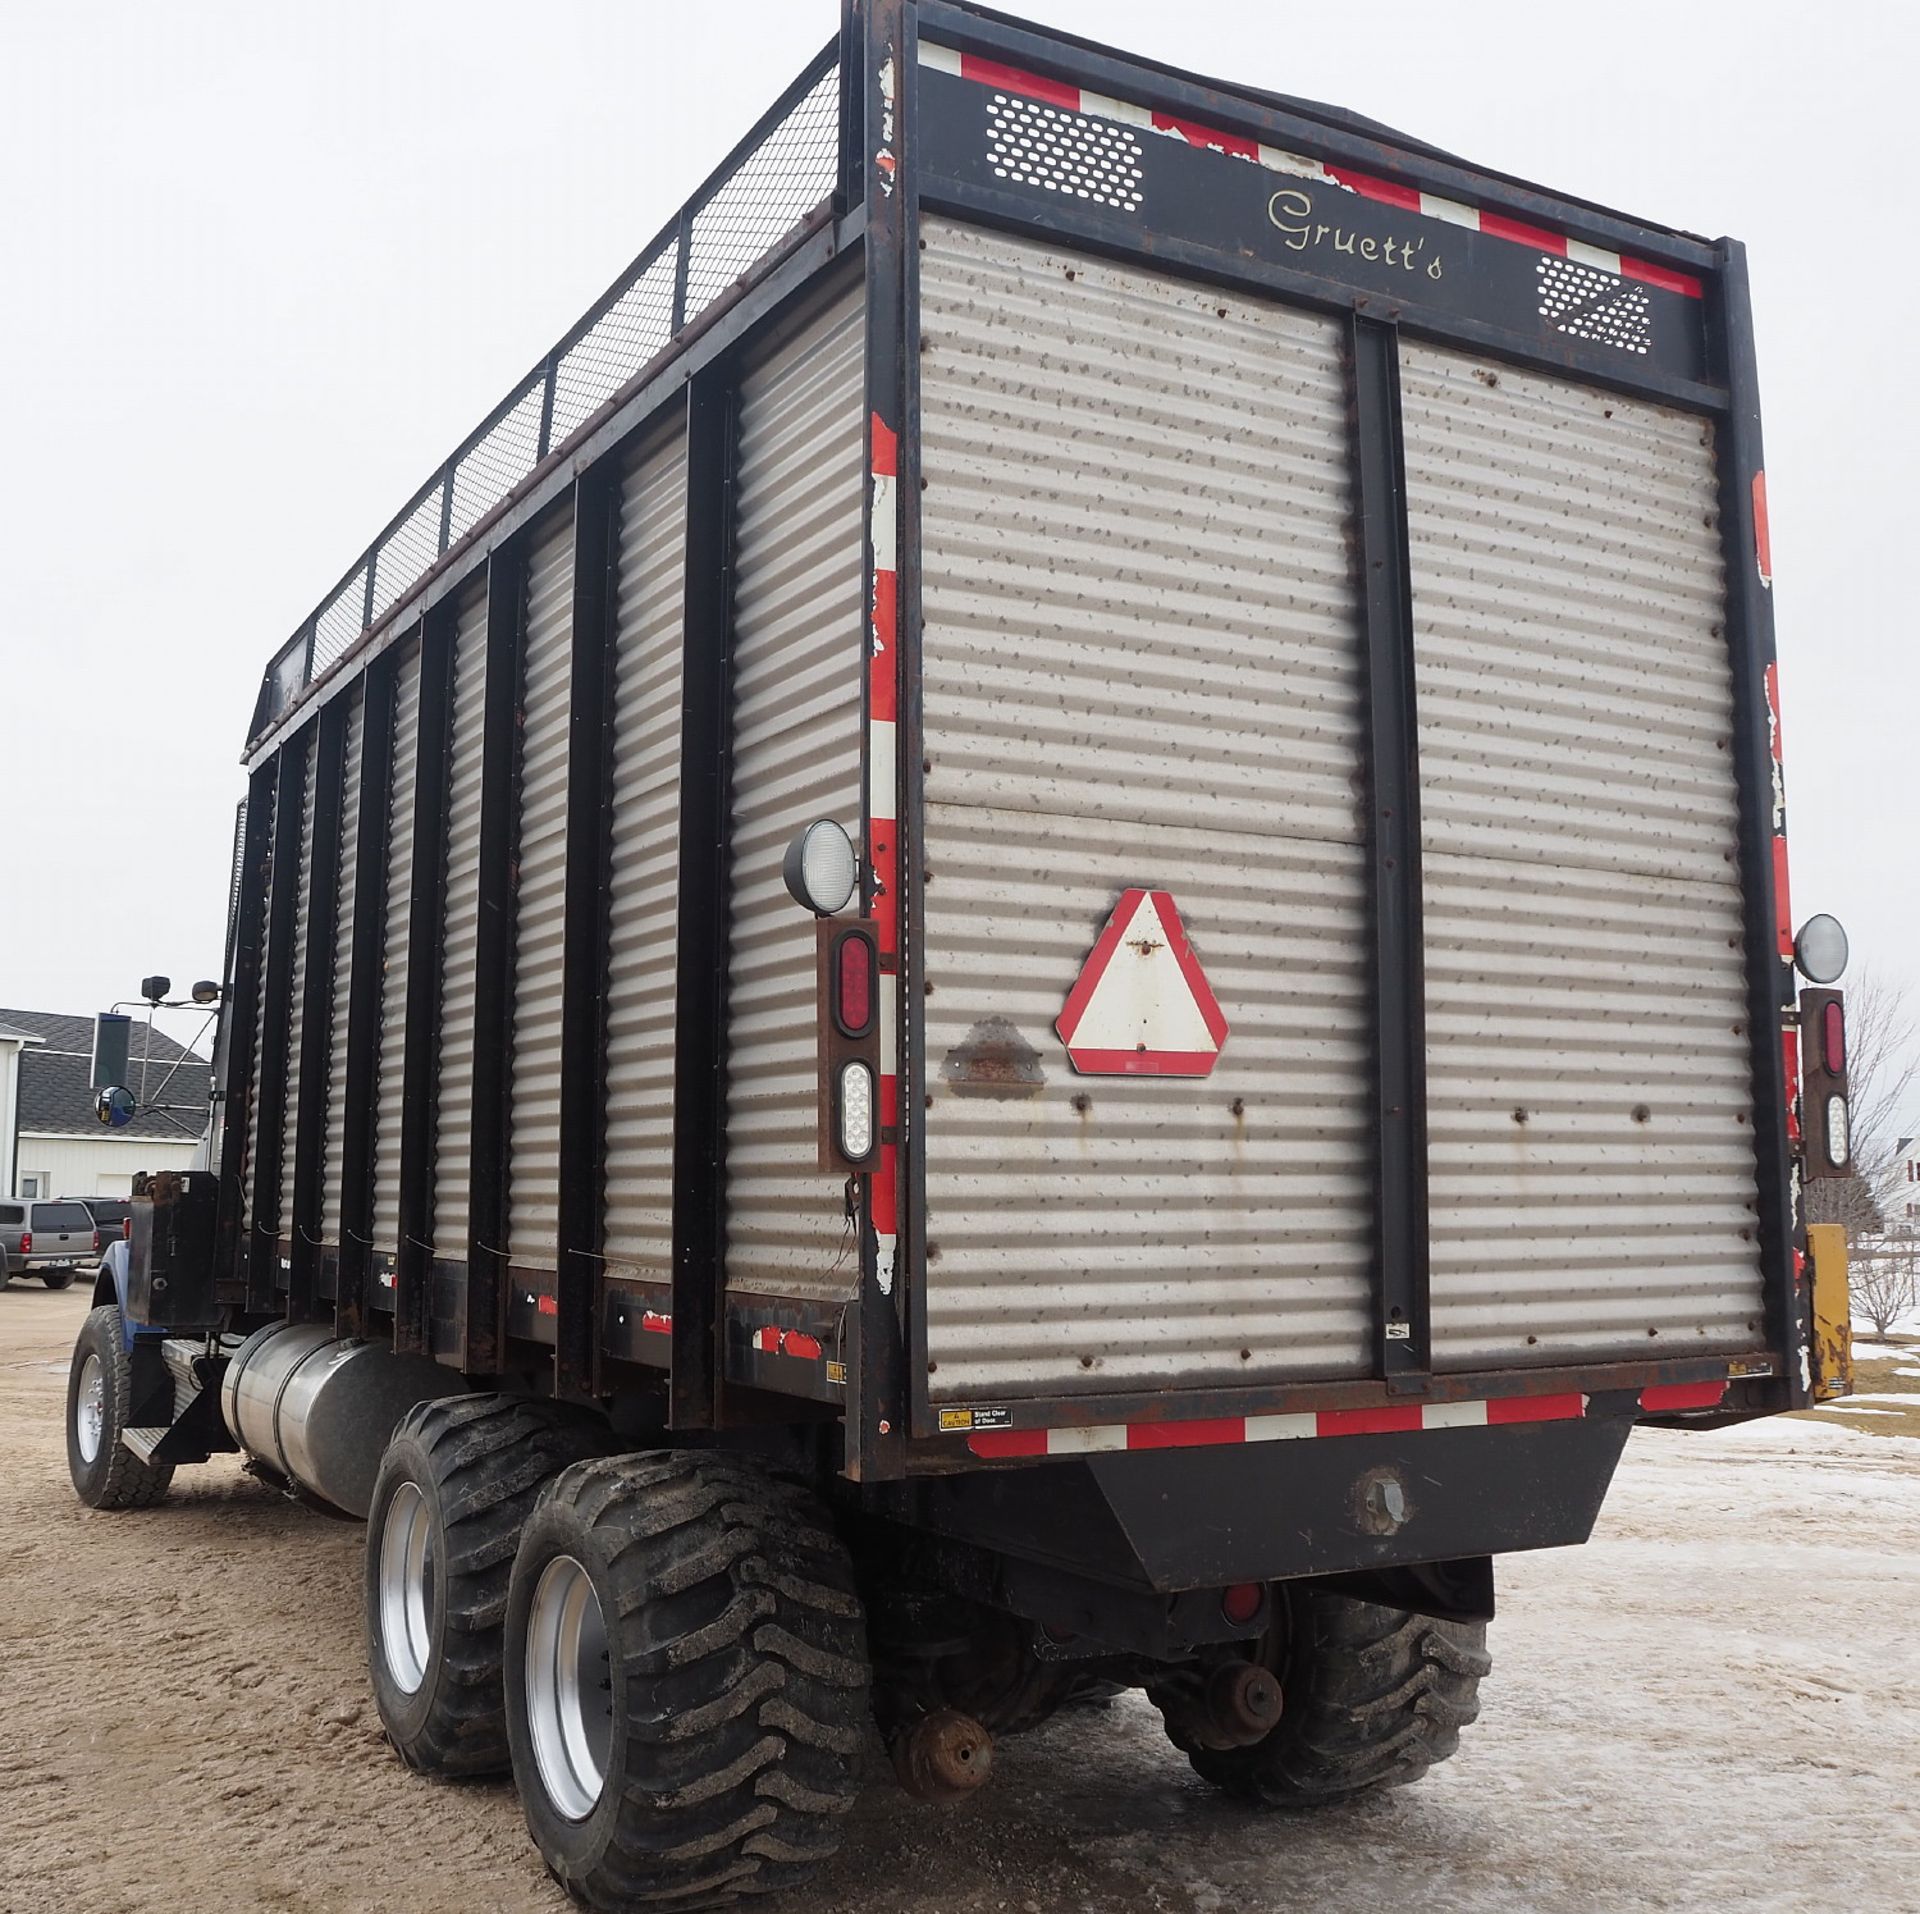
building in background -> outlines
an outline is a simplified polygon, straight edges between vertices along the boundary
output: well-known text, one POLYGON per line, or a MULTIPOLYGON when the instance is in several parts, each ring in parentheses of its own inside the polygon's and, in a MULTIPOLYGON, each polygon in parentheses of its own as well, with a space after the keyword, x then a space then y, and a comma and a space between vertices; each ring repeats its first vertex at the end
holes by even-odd
POLYGON ((190 1168, 207 1126, 212 1066, 159 1031, 141 1024, 134 1027, 128 1087, 138 1102, 138 1113, 127 1127, 111 1130, 98 1122, 91 1076, 93 1017, 0 1009, 0 1188, 20 1198, 129 1195, 134 1172, 190 1168))
POLYGON ((37 1043, 39 1039, 24 1031, 0 1023, 0 1196, 15 1190, 19 1075, 20 1056, 26 1047, 37 1043))

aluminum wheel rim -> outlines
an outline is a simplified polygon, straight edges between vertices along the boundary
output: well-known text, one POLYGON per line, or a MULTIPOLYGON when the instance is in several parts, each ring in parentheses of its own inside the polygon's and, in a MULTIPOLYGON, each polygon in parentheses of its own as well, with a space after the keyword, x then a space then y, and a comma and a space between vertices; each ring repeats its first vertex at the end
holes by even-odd
POLYGON ((90 1465, 97 1459, 102 1445, 105 1421, 105 1398, 104 1369, 97 1355, 90 1353, 83 1360, 76 1398, 76 1442, 82 1461, 90 1465))
POLYGON ((601 1606, 585 1568, 572 1557, 562 1555, 548 1562, 536 1586, 529 1614, 525 1666, 525 1687, 530 1734, 540 1779, 552 1804, 566 1819, 579 1822, 592 1812, 603 1791, 613 1735, 611 1686, 606 1632, 601 1606))
POLYGON ((431 1543, 431 1519, 424 1496, 414 1483, 402 1483, 388 1505, 381 1536, 378 1578, 382 1653, 389 1677, 404 1694, 416 1693, 424 1683, 430 1654, 434 1559, 431 1543))

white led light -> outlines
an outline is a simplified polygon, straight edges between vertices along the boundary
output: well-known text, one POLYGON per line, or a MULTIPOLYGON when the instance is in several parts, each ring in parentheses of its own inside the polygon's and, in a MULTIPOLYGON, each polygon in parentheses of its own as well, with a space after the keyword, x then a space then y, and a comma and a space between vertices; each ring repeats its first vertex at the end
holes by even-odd
POLYGON ((1826 1108, 1826 1151, 1830 1164, 1836 1168, 1844 1167, 1848 1162, 1850 1153, 1849 1114, 1846 1099, 1837 1093, 1828 1097, 1826 1108))
POLYGON ((1795 938, 1794 953, 1797 966, 1812 983, 1823 986, 1837 982, 1846 969, 1849 957, 1849 945, 1846 933, 1838 920, 1829 914, 1819 913, 1805 921, 1795 938))
POLYGON ((865 1062, 853 1061, 842 1067, 839 1082, 839 1127, 841 1153, 851 1162, 862 1162, 872 1153, 875 1139, 875 1089, 873 1072, 865 1062))
POLYGON ((823 818, 810 823, 792 840, 783 862, 783 879, 796 902, 820 916, 831 916, 845 907, 852 897, 858 881, 858 858, 848 833, 835 821, 823 818))

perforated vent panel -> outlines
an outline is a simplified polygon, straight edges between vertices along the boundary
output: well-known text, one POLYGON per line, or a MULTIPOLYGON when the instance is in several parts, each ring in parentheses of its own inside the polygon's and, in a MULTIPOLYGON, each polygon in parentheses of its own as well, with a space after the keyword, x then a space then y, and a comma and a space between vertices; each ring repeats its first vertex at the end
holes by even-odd
POLYGON ((1133 134, 1121 127, 1040 103, 996 93, 989 108, 989 155, 997 177, 1124 211, 1135 211, 1141 206, 1142 148, 1133 134))
POLYGON ((1650 303, 1644 289, 1614 274, 1548 254, 1539 260, 1540 315, 1553 323, 1555 330, 1577 339, 1640 355, 1648 353, 1651 330, 1650 303))

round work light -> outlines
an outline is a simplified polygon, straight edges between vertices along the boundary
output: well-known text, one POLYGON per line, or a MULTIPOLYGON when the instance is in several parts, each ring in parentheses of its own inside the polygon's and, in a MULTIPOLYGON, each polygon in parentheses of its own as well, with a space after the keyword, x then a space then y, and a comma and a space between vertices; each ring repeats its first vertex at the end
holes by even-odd
POLYGON ((1830 985, 1838 981, 1846 969, 1849 957, 1849 946, 1846 933, 1837 919, 1829 914, 1819 913, 1805 921, 1795 938, 1794 953, 1797 968, 1815 985, 1830 985))
POLYGON ((830 916, 844 909, 854 894, 858 879, 858 858, 848 833, 835 821, 823 818, 807 825, 791 842, 783 863, 783 879, 794 900, 820 917, 830 916))

